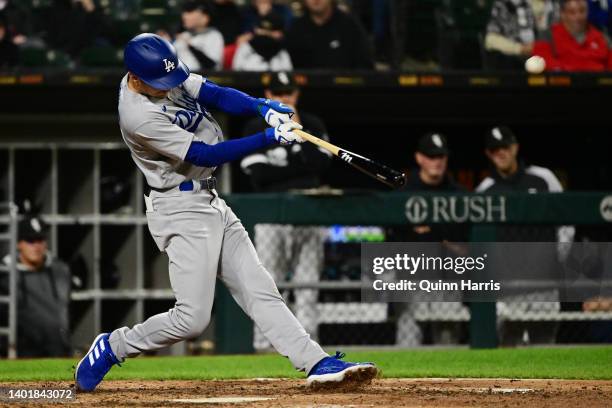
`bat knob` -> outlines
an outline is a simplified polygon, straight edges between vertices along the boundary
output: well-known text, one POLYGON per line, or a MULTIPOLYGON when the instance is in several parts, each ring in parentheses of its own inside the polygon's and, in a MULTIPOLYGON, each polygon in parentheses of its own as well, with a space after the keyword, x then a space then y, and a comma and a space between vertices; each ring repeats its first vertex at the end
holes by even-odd
POLYGON ((402 174, 398 175, 394 178, 393 183, 395 189, 398 189, 404 186, 406 182, 406 176, 403 172, 402 174))

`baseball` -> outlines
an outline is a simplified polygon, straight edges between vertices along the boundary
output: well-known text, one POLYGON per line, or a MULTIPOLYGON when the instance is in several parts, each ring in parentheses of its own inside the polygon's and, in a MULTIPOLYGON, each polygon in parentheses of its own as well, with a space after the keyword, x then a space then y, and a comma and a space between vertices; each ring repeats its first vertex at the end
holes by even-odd
POLYGON ((525 64, 525 68, 528 73, 533 74, 540 74, 545 71, 546 65, 544 58, 538 56, 533 56, 526 60, 525 64))

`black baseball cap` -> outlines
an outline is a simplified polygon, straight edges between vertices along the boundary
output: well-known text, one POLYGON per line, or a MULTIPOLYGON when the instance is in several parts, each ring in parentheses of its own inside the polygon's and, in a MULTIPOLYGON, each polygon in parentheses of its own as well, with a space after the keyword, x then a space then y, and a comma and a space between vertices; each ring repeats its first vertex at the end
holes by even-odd
POLYGON ((449 154, 449 150, 447 140, 443 134, 435 132, 430 132, 423 135, 419 140, 418 144, 417 151, 427 156, 446 156, 449 154))
POLYGON ((507 147, 513 144, 517 143, 517 139, 515 135, 509 127, 505 126, 498 126, 490 129, 486 132, 485 137, 485 147, 488 149, 494 149, 498 148, 507 147))
POLYGON ((288 72, 284 71, 279 71, 271 74, 270 81, 267 87, 267 89, 273 93, 287 93, 295 91, 298 87, 294 75, 288 72))
POLYGON ((21 241, 23 240, 28 241, 47 240, 47 232, 48 226, 41 219, 37 217, 33 217, 29 216, 21 220, 18 225, 18 240, 21 241))
POLYGON ((188 0, 183 3, 181 10, 183 12, 192 12, 198 10, 202 11, 201 12, 210 16, 212 13, 212 6, 208 0, 188 0))

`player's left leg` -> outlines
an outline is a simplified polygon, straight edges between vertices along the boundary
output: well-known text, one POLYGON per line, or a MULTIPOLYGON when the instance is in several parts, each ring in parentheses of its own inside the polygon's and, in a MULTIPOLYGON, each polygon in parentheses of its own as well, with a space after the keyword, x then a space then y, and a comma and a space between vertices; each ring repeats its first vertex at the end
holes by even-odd
POLYGON ((219 199, 219 208, 225 213, 225 233, 222 246, 220 265, 220 276, 241 308, 250 316, 279 353, 289 358, 295 368, 308 374, 308 383, 335 382, 350 380, 361 382, 368 381, 377 375, 378 370, 373 363, 350 363, 340 360, 344 356, 339 354, 333 357, 328 356, 317 343, 313 341, 286 305, 272 278, 260 262, 254 247, 240 221, 223 200, 219 199))
MULTIPOLYGON (((258 224, 255 228, 255 246, 261 262, 277 283, 286 280, 286 274, 290 269, 289 265, 290 253, 290 242, 292 226, 288 225, 270 224, 258 224)), ((254 339, 253 343, 256 350, 268 349, 272 347, 268 340, 256 325, 254 328, 254 339)))
MULTIPOLYGON (((293 235, 294 247, 294 260, 295 264, 292 282, 308 284, 319 282, 323 266, 324 243, 327 232, 327 228, 309 226, 301 227, 294 227, 293 235)), ((319 291, 315 289, 300 289, 294 291, 295 295, 295 303, 294 312, 296 317, 313 339, 317 339, 319 319, 318 300, 319 291)))
POLYGON ((220 277, 238 303, 255 322, 264 335, 272 344, 277 351, 288 358, 298 370, 309 370, 320 360, 328 356, 317 343, 311 340, 309 336, 288 308, 277 288, 272 277, 263 266, 256 253, 255 249, 241 223, 229 208, 226 206, 226 227, 222 245, 220 265, 220 277))

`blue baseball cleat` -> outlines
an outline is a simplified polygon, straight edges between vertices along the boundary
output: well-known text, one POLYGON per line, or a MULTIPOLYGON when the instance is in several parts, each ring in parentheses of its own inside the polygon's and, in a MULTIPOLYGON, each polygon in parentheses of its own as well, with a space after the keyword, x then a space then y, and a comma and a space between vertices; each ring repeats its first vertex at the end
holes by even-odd
POLYGON ((346 384, 351 383, 356 385, 368 383, 378 375, 379 370, 374 363, 353 363, 340 360, 344 358, 345 354, 337 351, 335 356, 331 357, 327 357, 323 359, 314 366, 308 374, 307 381, 307 386, 315 386, 327 383, 341 383, 346 384))
POLYGON ((75 369, 75 374, 76 390, 84 392, 92 392, 102 380, 106 374, 115 364, 120 365, 120 361, 116 357, 111 349, 109 342, 109 333, 103 333, 97 336, 86 355, 80 360, 75 369))

